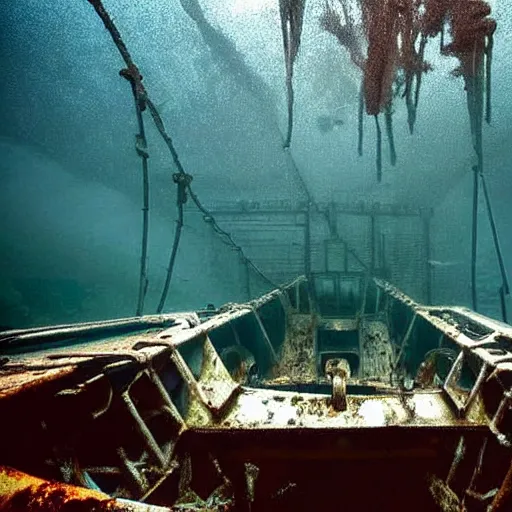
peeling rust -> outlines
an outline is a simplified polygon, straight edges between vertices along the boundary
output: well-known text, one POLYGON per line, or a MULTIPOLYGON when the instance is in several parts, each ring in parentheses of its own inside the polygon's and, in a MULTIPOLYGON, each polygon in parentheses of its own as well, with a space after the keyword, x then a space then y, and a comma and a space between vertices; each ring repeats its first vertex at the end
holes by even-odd
POLYGON ((290 316, 288 324, 287 334, 282 348, 278 364, 274 367, 273 374, 273 378, 266 383, 270 384, 279 384, 291 382, 299 382, 303 383, 315 381, 317 377, 314 354, 314 330, 316 326, 315 319, 308 315, 303 315, 295 314, 290 316))
POLYGON ((463 512, 463 508, 457 495, 451 490, 447 484, 435 476, 431 476, 430 485, 430 490, 435 502, 439 507, 442 512, 463 512))
POLYGON ((369 321, 365 319, 362 323, 360 333, 364 365, 361 377, 367 380, 372 380, 389 381, 389 377, 392 371, 393 355, 388 328, 384 322, 380 321, 369 321))
MULTIPOLYGON (((37 478, 8 467, 0 466, 0 511, 5 512, 27 512, 31 511, 52 512, 127 511, 145 510, 150 511, 149 507, 143 505, 124 503, 118 501, 101 492, 73 486, 57 482, 52 482, 37 478)), ((171 509, 155 507, 155 512, 158 510, 162 511, 171 509)))

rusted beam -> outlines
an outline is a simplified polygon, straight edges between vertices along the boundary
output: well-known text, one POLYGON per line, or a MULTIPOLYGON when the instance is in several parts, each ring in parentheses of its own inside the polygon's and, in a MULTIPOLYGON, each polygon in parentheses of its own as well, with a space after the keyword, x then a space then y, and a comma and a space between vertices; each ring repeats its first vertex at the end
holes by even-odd
POLYGON ((508 511, 512 509, 512 461, 501 486, 494 500, 491 508, 491 512, 503 512, 508 511))
POLYGON ((166 467, 166 461, 164 455, 149 429, 143 420, 133 402, 126 391, 122 396, 123 401, 128 411, 134 420, 134 426, 139 433, 142 439, 142 443, 145 447, 153 461, 162 467, 166 467))
POLYGON ((269 336, 258 313, 254 307, 253 313, 257 322, 261 332, 266 345, 270 354, 270 355, 274 365, 278 362, 278 357, 273 346, 269 336))
POLYGON ((34 328, 21 330, 11 330, 0 333, 0 346, 4 347, 9 347, 15 344, 26 343, 43 340, 48 341, 60 339, 68 337, 78 337, 95 335, 100 333, 105 334, 127 329, 135 331, 141 329, 157 328, 160 327, 164 328, 175 324, 179 320, 180 314, 174 314, 170 315, 151 315, 139 317, 102 321, 34 328))
POLYGON ((405 334, 401 344, 399 352, 394 363, 395 368, 397 367, 404 351, 407 346, 410 337, 413 331, 417 318, 417 316, 415 312, 408 326, 408 328, 405 334))
POLYGON ((99 512, 105 511, 134 512, 171 512, 170 508, 144 504, 127 500, 114 499, 106 494, 97 491, 56 482, 40 479, 5 466, 0 466, 0 511, 19 512, 28 512, 33 511, 44 512, 89 511, 93 510, 99 512))

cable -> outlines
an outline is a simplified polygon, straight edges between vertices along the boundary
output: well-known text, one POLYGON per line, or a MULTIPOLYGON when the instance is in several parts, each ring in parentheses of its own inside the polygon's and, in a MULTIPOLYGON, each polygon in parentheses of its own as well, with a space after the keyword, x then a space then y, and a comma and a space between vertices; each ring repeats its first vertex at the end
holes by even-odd
MULTIPOLYGON (((123 71, 123 76, 130 76, 138 103, 139 108, 141 112, 148 108, 157 129, 168 147, 179 174, 189 177, 185 172, 171 138, 165 129, 163 121, 154 104, 149 98, 146 90, 142 82, 142 77, 119 33, 113 21, 105 9, 101 0, 87 0, 93 7, 111 36, 128 69, 123 71)), ((278 288, 243 252, 242 248, 236 244, 228 233, 221 229, 212 215, 200 202, 197 196, 193 191, 189 180, 184 187, 198 208, 209 220, 215 232, 225 238, 223 241, 235 249, 240 253, 243 262, 269 284, 273 287, 278 288)), ((183 221, 183 205, 178 199, 178 221, 167 276, 159 306, 163 308, 163 303, 169 287, 176 255, 178 249, 183 221)), ((183 194, 183 190, 180 191, 180 180, 178 186, 178 195, 183 194)))
POLYGON ((123 69, 119 74, 129 81, 132 89, 139 132, 136 136, 136 151, 141 159, 142 165, 143 187, 143 221, 141 251, 138 301, 136 312, 136 316, 142 316, 144 308, 144 304, 148 286, 147 267, 148 238, 149 224, 149 183, 148 160, 149 156, 147 148, 147 143, 142 112, 143 99, 139 97, 138 91, 135 80, 128 69, 123 69))
POLYGON ((176 257, 179 246, 183 224, 183 206, 186 201, 186 188, 192 179, 189 175, 178 173, 173 174, 173 180, 177 185, 177 198, 178 218, 176 228, 175 235, 171 252, 170 259, 165 282, 157 310, 157 315, 162 312, 168 294, 176 257))

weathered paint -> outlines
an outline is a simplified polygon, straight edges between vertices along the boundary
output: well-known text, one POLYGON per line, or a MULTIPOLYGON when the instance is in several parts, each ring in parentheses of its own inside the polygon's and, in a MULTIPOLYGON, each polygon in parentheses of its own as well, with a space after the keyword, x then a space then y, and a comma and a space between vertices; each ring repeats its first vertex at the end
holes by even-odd
MULTIPOLYGON (((330 405, 330 398, 324 395, 244 388, 230 411, 223 419, 221 423, 205 427, 215 429, 296 429, 345 429, 379 427, 415 427, 419 429, 426 427, 472 429, 478 426, 487 427, 487 421, 481 417, 476 420, 460 419, 455 416, 440 391, 428 392, 406 392, 393 395, 347 396, 347 410, 339 412, 330 405)), ((195 428, 190 423, 188 427, 195 428)))

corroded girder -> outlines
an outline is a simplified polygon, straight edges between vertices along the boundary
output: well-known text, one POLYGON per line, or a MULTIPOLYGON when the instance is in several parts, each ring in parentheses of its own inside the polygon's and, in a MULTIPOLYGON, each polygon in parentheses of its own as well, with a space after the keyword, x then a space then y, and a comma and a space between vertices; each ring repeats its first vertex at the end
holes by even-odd
POLYGON ((37 511, 42 512, 90 511, 149 512, 169 512, 170 508, 151 505, 120 499, 115 499, 101 492, 93 490, 38 478, 5 466, 0 466, 0 511, 19 512, 37 511))

